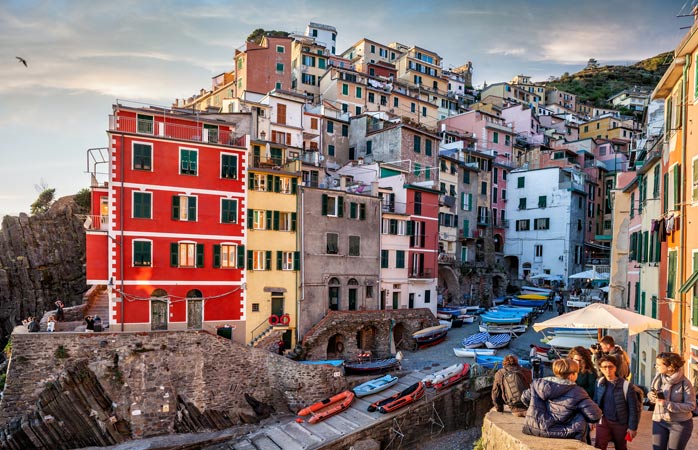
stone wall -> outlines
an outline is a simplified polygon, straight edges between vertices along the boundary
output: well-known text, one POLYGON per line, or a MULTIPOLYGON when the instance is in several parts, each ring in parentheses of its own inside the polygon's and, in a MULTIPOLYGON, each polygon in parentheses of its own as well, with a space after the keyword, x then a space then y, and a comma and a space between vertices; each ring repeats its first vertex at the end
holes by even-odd
POLYGON ((370 350, 375 357, 386 357, 392 354, 391 345, 391 330, 396 350, 411 348, 414 344, 411 334, 423 328, 439 324, 429 309, 424 308, 410 309, 363 311, 331 311, 305 335, 302 344, 305 356, 308 360, 339 359, 353 360, 361 351, 370 350), (338 349, 337 342, 342 344, 338 349))
POLYGON ((64 198, 57 202, 48 212, 33 216, 22 214, 18 216, 4 216, 0 233, 0 342, 4 342, 16 325, 29 316, 42 316, 46 311, 55 309, 54 301, 60 297, 68 307, 82 302, 82 294, 87 290, 84 265, 85 261, 85 232, 80 219, 75 216, 76 207, 72 200, 64 198))
POLYGON ((590 450, 595 448, 579 441, 572 439, 557 439, 536 437, 523 434, 522 429, 524 422, 524 418, 514 416, 508 412, 500 413, 494 412, 490 412, 485 416, 482 431, 482 441, 483 450, 547 450, 551 449, 562 450, 590 450))
POLYGON ((8 370, 7 382, 0 408, 0 448, 72 448, 93 445, 107 445, 138 438, 165 434, 223 429, 243 423, 255 422, 272 413, 290 413, 315 400, 327 397, 345 388, 345 378, 336 375, 334 368, 301 364, 263 350, 243 346, 203 332, 112 333, 46 333, 16 334, 12 336, 13 351, 8 370), (254 410, 246 399, 246 395, 259 402, 254 410))

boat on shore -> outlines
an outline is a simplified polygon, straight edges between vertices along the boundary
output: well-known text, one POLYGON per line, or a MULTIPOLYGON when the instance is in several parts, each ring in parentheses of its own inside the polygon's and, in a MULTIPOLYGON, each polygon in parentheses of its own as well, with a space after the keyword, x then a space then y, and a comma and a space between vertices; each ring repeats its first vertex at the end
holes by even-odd
POLYGON ((399 368, 400 362, 396 357, 390 357, 392 358, 387 358, 375 360, 361 360, 350 362, 346 362, 344 367, 346 375, 359 375, 376 374, 385 372, 399 368))
POLYGON ((508 346, 511 340, 511 335, 503 333, 501 334, 491 334, 485 343, 485 346, 490 349, 499 349, 508 346))
POLYGON ((484 349, 462 348, 453 348, 455 356, 460 357, 468 357, 473 358, 479 355, 496 355, 496 349, 484 349))
POLYGON ((489 336, 489 332, 481 332, 474 334, 463 339, 462 346, 467 349, 472 349, 484 346, 486 341, 489 336))
POLYGON ((425 391, 424 383, 420 381, 408 387, 402 391, 391 396, 370 404, 367 410, 371 412, 378 410, 381 413, 385 414, 396 410, 416 401, 424 395, 425 391))
POLYGON ((339 367, 343 365, 344 364, 344 360, 304 360, 300 361, 297 361, 297 362, 308 365, 330 365, 335 367, 339 367))
MULTIPOLYGON (((503 361, 504 357, 500 356, 478 355, 476 357, 476 363, 481 366, 487 368, 501 368, 503 365, 503 361)), ((530 362, 527 360, 520 359, 518 364, 523 367, 530 368, 530 362)))
POLYGON ((507 314, 497 314, 493 312, 491 314, 490 312, 480 315, 482 323, 508 324, 519 324, 525 319, 525 315, 507 314))
POLYGON ((463 363, 458 363, 432 373, 428 375, 421 380, 426 387, 430 387, 435 384, 440 383, 461 371, 463 367, 463 363))
POLYGON ((394 385, 398 382, 398 377, 388 374, 381 377, 368 381, 357 386, 352 389, 356 396, 359 398, 378 393, 394 385))
POLYGON ((440 324, 436 326, 426 328, 413 333, 412 336, 419 348, 423 348, 428 346, 435 345, 443 341, 447 334, 449 328, 445 325, 440 324))
POLYGON ((545 306, 548 300, 538 299, 539 300, 533 299, 523 299, 518 297, 511 298, 510 303, 511 305, 518 306, 537 308, 541 308, 541 307, 545 306))
POLYGON ((503 324, 499 325, 488 324, 487 323, 479 325, 479 330, 482 332, 495 333, 493 334, 500 333, 517 334, 524 333, 528 326, 524 324, 506 325, 503 324))
POLYGON ((307 421, 312 424, 317 423, 326 419, 329 417, 345 410, 351 405, 355 397, 354 392, 347 390, 331 397, 315 403, 305 408, 301 409, 298 413, 299 416, 303 416, 312 415, 307 421))
POLYGON ((442 390, 453 385, 466 378, 469 373, 470 365, 464 362, 461 366, 461 370, 456 373, 452 375, 448 378, 438 382, 433 383, 433 387, 438 391, 442 390))
POLYGON ((536 294, 540 295, 549 296, 552 291, 551 289, 538 287, 536 286, 522 286, 520 289, 521 294, 525 295, 528 294, 536 294))

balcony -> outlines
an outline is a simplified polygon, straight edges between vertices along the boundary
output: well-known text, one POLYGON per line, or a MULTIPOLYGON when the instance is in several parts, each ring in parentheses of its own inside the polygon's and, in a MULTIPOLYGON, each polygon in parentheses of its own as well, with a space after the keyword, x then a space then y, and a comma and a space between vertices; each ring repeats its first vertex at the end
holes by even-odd
POLYGON ((476 239, 480 237, 480 233, 479 230, 462 230, 459 236, 461 240, 465 240, 476 239))
POLYGON ((432 270, 430 269, 423 269, 421 270, 410 270, 408 278, 419 279, 430 279, 434 278, 432 274, 432 270))
POLYGON ((109 226, 109 217, 105 215, 83 215, 81 214, 77 216, 83 221, 83 226, 85 230, 92 231, 107 231, 109 226))
POLYGON ((439 253, 438 258, 438 262, 439 264, 448 265, 455 265, 457 260, 456 259, 455 255, 453 255, 445 253, 439 253))
POLYGON ((237 135, 229 130, 219 129, 208 129, 201 126, 189 126, 178 124, 165 122, 141 120, 130 117, 116 117, 110 114, 109 119, 109 129, 110 131, 173 139, 177 140, 240 147, 246 147, 246 135, 237 135))
POLYGON ((400 202, 396 202, 390 203, 385 201, 382 205, 382 212, 385 213, 406 214, 406 203, 400 202))

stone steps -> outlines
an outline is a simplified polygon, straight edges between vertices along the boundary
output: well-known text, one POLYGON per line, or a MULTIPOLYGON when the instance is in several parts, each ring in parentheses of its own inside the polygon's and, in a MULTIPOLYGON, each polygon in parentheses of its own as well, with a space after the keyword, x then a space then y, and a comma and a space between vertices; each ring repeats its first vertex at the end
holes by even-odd
MULTIPOLYGON (((406 412, 411 408, 406 407, 393 413, 383 414, 378 412, 368 413, 367 408, 371 403, 394 394, 421 380, 426 374, 419 372, 412 372, 402 376, 397 384, 389 389, 374 395, 355 399, 351 407, 341 413, 315 424, 310 424, 304 420, 301 424, 290 418, 281 423, 266 427, 242 438, 232 444, 232 449, 237 450, 306 450, 320 448, 332 442, 381 422, 390 420, 406 412)), ((430 393, 421 399, 416 404, 426 401, 435 394, 430 393)))

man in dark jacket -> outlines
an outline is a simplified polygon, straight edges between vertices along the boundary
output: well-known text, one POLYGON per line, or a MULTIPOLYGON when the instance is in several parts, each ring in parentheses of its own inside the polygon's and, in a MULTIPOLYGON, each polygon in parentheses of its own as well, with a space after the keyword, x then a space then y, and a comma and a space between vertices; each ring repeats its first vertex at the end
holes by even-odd
POLYGON ((494 378, 494 382, 492 390, 492 399, 497 412, 503 412, 503 408, 504 404, 508 405, 513 415, 520 417, 525 417, 527 407, 521 401, 521 396, 526 389, 528 389, 532 381, 532 376, 531 371, 520 366, 516 356, 509 354, 503 359, 503 368, 497 371, 494 378))
POLYGON ((579 369, 579 364, 571 359, 566 358, 554 361, 552 367, 555 376, 537 379, 532 382, 530 389, 525 391, 522 397, 522 402, 526 405, 530 404, 522 432, 529 435, 543 437, 577 439, 585 443, 588 428, 587 423, 596 423, 602 416, 601 410, 593 401, 584 389, 575 383, 579 369))
POLYGON ((593 360, 597 367, 600 377, 602 374, 599 365, 600 358, 605 355, 609 355, 615 358, 617 362, 616 365, 617 369, 616 374, 619 378, 628 379, 630 374, 629 359, 625 351, 620 346, 616 345, 612 336, 606 334, 599 342, 600 352, 595 352, 593 355, 593 360))
POLYGON ((598 380, 594 399, 601 408, 603 416, 596 428, 596 435, 595 448, 606 450, 609 442, 613 442, 615 450, 627 450, 626 433, 631 439, 636 437, 639 420, 637 404, 637 397, 630 385, 625 393, 624 384, 627 380, 616 375, 617 368, 616 359, 612 356, 608 355, 600 358, 598 364, 604 376, 598 380))

